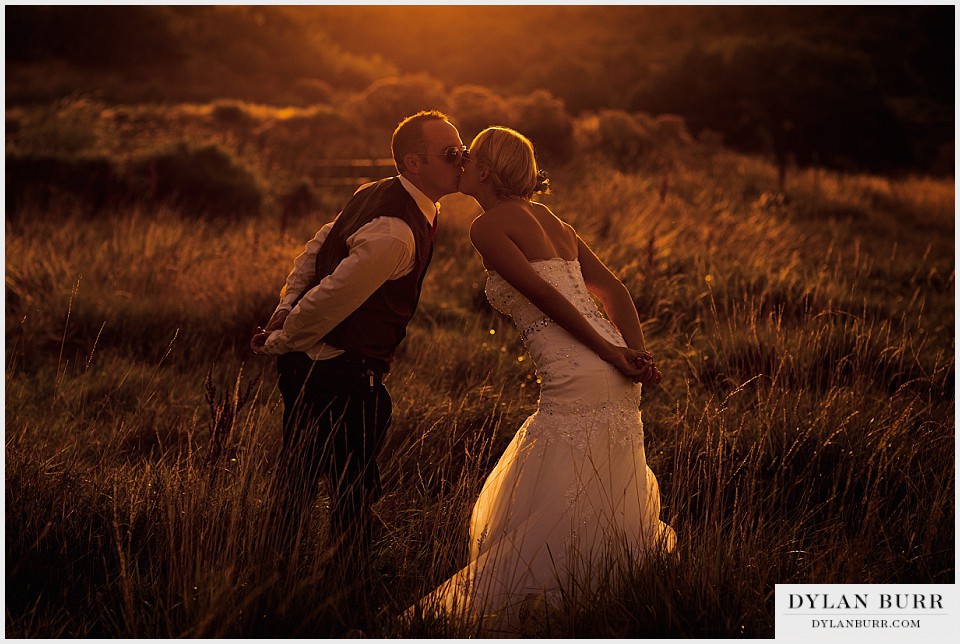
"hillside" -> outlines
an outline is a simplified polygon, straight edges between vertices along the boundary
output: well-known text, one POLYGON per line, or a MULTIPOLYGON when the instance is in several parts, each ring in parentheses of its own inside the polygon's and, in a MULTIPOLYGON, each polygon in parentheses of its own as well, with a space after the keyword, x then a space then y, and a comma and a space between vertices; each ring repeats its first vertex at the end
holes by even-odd
POLYGON ((898 169, 952 174, 953 106, 953 32, 950 7, 398 7, 99 7, 10 7, 6 9, 7 105, 42 102, 79 92, 119 103, 203 101, 226 98, 278 105, 339 104, 345 92, 359 91, 378 79, 425 72, 448 89, 472 83, 502 95, 525 94, 541 87, 560 99, 571 115, 606 108, 681 115, 697 136, 704 129, 719 131, 734 148, 768 154, 791 154, 800 163, 825 163, 848 168, 898 169), (747 52, 766 60, 788 55, 791 67, 754 75, 747 52), (812 75, 799 92, 794 69, 812 75), (885 141, 880 147, 862 145, 879 131, 885 141), (823 133, 815 150, 805 144, 815 133, 823 133), (797 114, 821 113, 817 120, 798 119, 797 114), (828 110, 819 99, 835 93, 828 110))

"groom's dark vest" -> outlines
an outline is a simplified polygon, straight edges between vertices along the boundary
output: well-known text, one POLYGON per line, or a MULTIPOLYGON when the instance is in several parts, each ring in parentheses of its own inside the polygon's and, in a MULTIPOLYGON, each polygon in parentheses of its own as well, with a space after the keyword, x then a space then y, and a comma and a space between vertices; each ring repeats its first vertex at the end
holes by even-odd
POLYGON ((376 218, 386 216, 398 218, 405 222, 413 232, 416 256, 412 270, 400 278, 386 281, 349 316, 324 337, 323 341, 352 355, 356 355, 383 363, 383 368, 387 369, 397 347, 406 336, 406 327, 417 307, 424 277, 432 256, 432 230, 418 205, 396 176, 379 181, 355 194, 342 210, 316 256, 316 274, 314 286, 331 273, 349 253, 346 240, 360 228, 376 218))

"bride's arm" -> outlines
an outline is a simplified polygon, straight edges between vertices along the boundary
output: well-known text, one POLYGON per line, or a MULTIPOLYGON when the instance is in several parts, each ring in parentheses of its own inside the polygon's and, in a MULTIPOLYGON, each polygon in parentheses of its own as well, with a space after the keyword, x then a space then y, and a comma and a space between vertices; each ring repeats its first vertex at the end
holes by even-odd
POLYGON ((611 272, 578 235, 578 255, 587 289, 598 298, 610 319, 620 332, 629 347, 639 352, 633 359, 642 371, 641 375, 633 380, 651 384, 659 384, 662 377, 651 355, 647 352, 643 333, 636 307, 626 286, 611 272))
POLYGON ((581 268, 587 288, 598 298, 610 319, 618 329, 629 347, 641 351, 646 351, 644 338, 637 310, 628 290, 624 285, 593 252, 585 242, 578 236, 578 251, 581 268))
POLYGON ((567 298, 539 276, 518 246, 503 227, 481 217, 476 220, 470 230, 471 241, 483 259, 485 266, 495 271, 540 310, 577 339, 593 350, 604 360, 611 363, 627 376, 636 377, 643 373, 632 360, 635 352, 613 344, 600 335, 567 298))

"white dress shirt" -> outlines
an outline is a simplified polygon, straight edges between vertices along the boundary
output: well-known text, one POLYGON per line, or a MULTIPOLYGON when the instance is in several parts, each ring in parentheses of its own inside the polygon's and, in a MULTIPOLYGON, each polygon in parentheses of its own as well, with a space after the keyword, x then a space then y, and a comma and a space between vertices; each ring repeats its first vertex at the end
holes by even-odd
MULTIPOLYGON (((295 260, 293 269, 288 276, 276 311, 290 310, 282 328, 271 333, 263 348, 263 353, 274 354, 302 351, 317 361, 339 356, 343 351, 323 342, 322 338, 351 314, 386 281, 401 278, 414 268, 416 249, 413 233, 409 226, 397 217, 381 216, 367 223, 346 239, 348 254, 333 271, 303 296, 294 307, 295 299, 314 281, 316 256, 334 223, 325 224, 295 260)), ((416 202, 428 223, 433 226, 441 205, 432 201, 404 177, 400 176, 400 182, 416 202)), ((359 187, 358 192, 373 184, 369 183, 359 187)))

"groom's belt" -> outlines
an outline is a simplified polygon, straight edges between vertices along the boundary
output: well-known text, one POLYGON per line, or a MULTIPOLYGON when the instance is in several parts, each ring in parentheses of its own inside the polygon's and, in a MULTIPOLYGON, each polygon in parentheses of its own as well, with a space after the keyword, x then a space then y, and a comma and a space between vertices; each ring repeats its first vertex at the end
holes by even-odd
POLYGON ((306 353, 300 352, 285 354, 284 361, 298 365, 309 372, 329 378, 334 378, 352 381, 362 379, 372 385, 382 383, 384 374, 388 371, 388 364, 384 361, 365 357, 350 353, 344 353, 333 358, 322 360, 313 360, 306 353))
POLYGON ((341 371, 346 375, 358 375, 366 377, 372 375, 379 379, 389 370, 389 366, 385 361, 373 358, 366 358, 356 354, 348 353, 347 352, 330 359, 316 361, 317 366, 334 371, 341 371))

